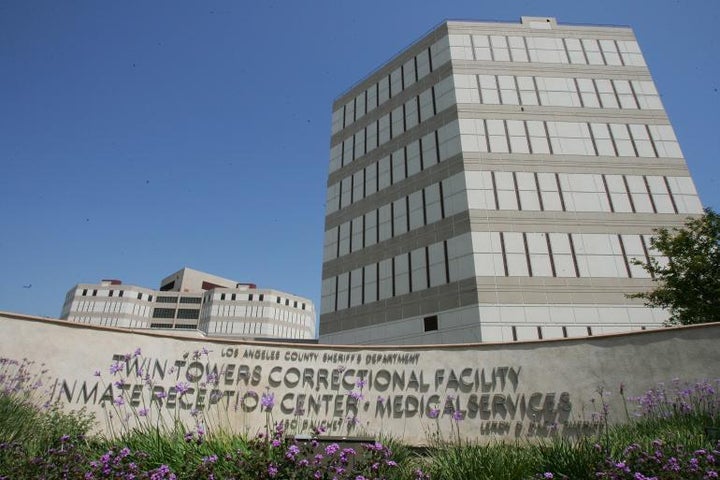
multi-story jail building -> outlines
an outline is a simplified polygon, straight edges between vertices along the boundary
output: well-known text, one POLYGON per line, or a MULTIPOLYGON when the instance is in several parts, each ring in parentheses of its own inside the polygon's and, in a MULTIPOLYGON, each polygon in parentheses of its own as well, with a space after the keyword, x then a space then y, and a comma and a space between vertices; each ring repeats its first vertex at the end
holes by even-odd
POLYGON ((627 298, 625 294, 651 289, 652 281, 633 261, 654 255, 648 243, 654 227, 682 225, 687 216, 703 211, 672 128, 632 30, 626 27, 558 25, 553 18, 523 18, 520 24, 446 21, 334 101, 323 260, 320 342, 332 343, 442 343, 521 340, 580 336, 657 327, 668 317, 666 312, 627 298))
POLYGON ((238 282, 188 268, 184 268, 163 279, 158 290, 124 284, 118 280, 104 280, 97 284, 78 284, 67 293, 60 318, 69 321, 97 325, 139 329, 162 329, 178 331, 197 331, 210 337, 237 337, 263 339, 315 340, 316 335, 314 306, 310 300, 275 290, 257 288, 254 284, 238 282))

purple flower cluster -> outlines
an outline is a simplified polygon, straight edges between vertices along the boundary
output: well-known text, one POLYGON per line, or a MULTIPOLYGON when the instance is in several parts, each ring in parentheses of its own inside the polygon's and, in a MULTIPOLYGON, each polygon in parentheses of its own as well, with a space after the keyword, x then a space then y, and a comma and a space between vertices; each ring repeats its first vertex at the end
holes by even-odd
POLYGON ((640 396, 628 398, 637 404, 636 416, 654 418, 667 418, 678 415, 706 414, 715 419, 720 418, 720 379, 712 381, 707 380, 693 383, 683 383, 679 379, 675 379, 668 385, 661 383, 650 389, 640 396))
POLYGON ((273 409, 275 402, 274 393, 266 392, 262 394, 260 402, 263 410, 269 412, 273 409))
MULTIPOLYGON (((352 448, 344 448, 338 443, 322 444, 317 437, 306 441, 292 440, 285 435, 284 423, 279 422, 266 432, 261 432, 247 443, 246 448, 238 452, 237 456, 228 455, 223 459, 241 470, 249 478, 295 478, 351 480, 388 478, 392 470, 398 469, 398 464, 391 458, 392 452, 388 447, 379 442, 373 444, 363 445, 363 452, 358 452, 352 448)), ((416 480, 428 480, 423 472, 416 476, 416 480)), ((324 430, 318 427, 315 434, 320 433, 324 430)))
POLYGON ((649 450, 642 449, 640 445, 634 444, 627 447, 619 458, 608 458, 603 468, 596 473, 596 478, 610 480, 623 480, 627 479, 638 480, 685 479, 717 479, 720 468, 720 444, 713 450, 700 449, 693 451, 687 451, 681 446, 672 446, 656 439, 649 450))
POLYGON ((179 396, 183 396, 191 390, 191 387, 189 383, 185 382, 180 382, 176 384, 175 388, 179 396))
POLYGON ((125 363, 123 362, 115 361, 110 365, 110 369, 109 370, 111 375, 115 375, 118 373, 122 372, 122 371, 125 367, 125 363))
MULTIPOLYGON (((133 452, 129 447, 123 447, 118 450, 114 449, 109 450, 98 458, 90 460, 78 453, 73 456, 75 463, 76 472, 85 472, 81 475, 63 475, 57 478, 83 478, 87 480, 115 479, 124 480, 174 480, 178 477, 166 464, 156 468, 148 468, 147 463, 149 456, 143 452, 133 452)), ((62 462, 63 458, 55 456, 51 453, 47 467, 55 467, 62 462)), ((74 452, 76 447, 75 443, 66 441, 69 449, 74 452)), ((67 472, 67 466, 63 469, 67 472)))

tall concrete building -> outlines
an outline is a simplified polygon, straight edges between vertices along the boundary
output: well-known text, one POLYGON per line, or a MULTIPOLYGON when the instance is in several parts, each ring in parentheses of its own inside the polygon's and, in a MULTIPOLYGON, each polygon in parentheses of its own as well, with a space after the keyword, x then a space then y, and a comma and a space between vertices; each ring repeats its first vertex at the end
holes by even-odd
POLYGON ((254 284, 235 281, 188 268, 184 268, 162 279, 159 290, 124 284, 118 280, 104 280, 97 284, 79 284, 68 291, 60 318, 73 322, 116 327, 146 329, 162 329, 178 331, 199 331, 204 335, 214 337, 298 340, 314 340, 316 336, 314 306, 310 300, 283 292, 269 289, 258 289, 254 284))
POLYGON ((647 308, 625 294, 649 289, 653 284, 644 270, 632 262, 653 256, 649 241, 654 227, 681 225, 687 216, 703 211, 672 128, 632 30, 626 27, 560 25, 552 18, 524 17, 519 24, 447 21, 341 95, 333 104, 331 154, 327 192, 320 328, 321 343, 443 343, 520 340, 580 336, 657 327, 668 317, 666 311, 647 308))

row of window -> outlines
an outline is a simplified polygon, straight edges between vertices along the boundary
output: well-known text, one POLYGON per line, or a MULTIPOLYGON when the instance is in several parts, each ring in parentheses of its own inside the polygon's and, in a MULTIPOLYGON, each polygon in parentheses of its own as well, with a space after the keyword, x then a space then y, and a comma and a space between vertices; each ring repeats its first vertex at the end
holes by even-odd
POLYGON ((572 64, 579 65, 629 66, 642 67, 646 65, 637 42, 630 40, 620 40, 580 38, 561 38, 555 37, 470 34, 450 34, 448 39, 450 55, 453 60, 469 60, 507 62, 572 64))
POLYGON ((448 241, 443 241, 374 263, 322 280, 322 313, 341 310, 433 287, 455 281, 451 276, 448 247, 448 241))
POLYGON ((358 216, 351 220, 326 230, 324 244, 324 261, 328 261, 373 245, 453 215, 459 212, 462 204, 456 197, 463 194, 460 176, 456 176, 438 183, 432 184, 420 190, 358 216))
POLYGON ((455 74, 454 79, 457 103, 479 104, 568 107, 639 109, 662 109, 662 103, 653 82, 648 80, 635 80, 545 77, 501 75, 477 75, 455 74))
MULTIPOLYGON (((265 294, 242 294, 238 295, 234 293, 230 294, 221 293, 220 296, 220 301, 235 301, 237 300, 254 302, 252 301, 265 302, 265 294)), ((305 310, 307 305, 303 302, 299 303, 296 299, 291 301, 289 298, 284 298, 277 296, 275 299, 277 304, 283 304, 289 307, 292 301, 292 308, 298 308, 299 305, 301 310, 305 310)), ((206 297, 206 301, 211 300, 211 293, 206 297)))
POLYGON ((612 124, 573 122, 535 121, 480 119, 460 119, 424 136, 408 145, 329 186, 327 199, 326 214, 332 213, 392 185, 460 152, 546 154, 562 154, 569 155, 662 158, 683 158, 671 125, 612 124))
MULTIPOLYGON (((179 303, 184 304, 201 304, 203 299, 199 297, 156 296, 155 303, 177 303, 179 298, 179 303)), ((264 301, 264 294, 255 295, 250 293, 245 300, 251 301, 256 300, 262 302, 264 301)), ((98 296, 98 290, 94 289, 90 291, 87 289, 83 289, 80 296, 98 296)), ((236 293, 229 294, 221 293, 220 300, 226 300, 226 294, 228 299, 235 301, 238 297, 236 293)), ((306 308, 306 303, 293 300, 292 303, 294 309, 299 307, 304 311, 306 308)), ((279 304, 283 303, 287 306, 291 305, 291 300, 287 298, 276 297, 276 302, 279 304)), ((138 293, 137 299, 142 300, 144 296, 147 301, 153 302, 153 295, 138 293)), ((113 290, 108 290, 108 297, 113 297, 117 293, 113 290)), ((124 290, 118 290, 117 297, 124 297, 124 290)), ((211 299, 211 294, 208 294, 206 301, 211 299)), ((161 310, 169 310, 167 309, 158 309, 161 310)), ((164 318, 171 318, 169 317, 161 317, 164 318)))
POLYGON ((262 318, 291 324, 302 325, 306 325, 314 320, 310 315, 279 308, 275 308, 271 306, 229 305, 213 305, 210 310, 203 310, 202 315, 204 319, 212 319, 232 317, 241 319, 248 318, 262 318))
POLYGON ((330 173, 365 155, 394 138, 411 129, 454 104, 455 100, 453 92, 452 77, 447 77, 409 100, 349 136, 342 141, 331 147, 330 173))
POLYGON ((189 319, 199 319, 200 310, 196 309, 185 309, 181 308, 177 309, 171 308, 154 308, 152 318, 166 318, 189 319))
MULTIPOLYGON (((87 289, 83 289, 80 296, 88 296, 89 292, 91 296, 95 297, 98 296, 98 290, 93 288, 91 292, 87 289)), ((139 292, 137 295, 137 300, 143 300, 143 296, 148 301, 153 302, 153 295, 148 294, 144 294, 139 292)), ((124 297, 124 290, 117 290, 117 297, 124 297)), ((108 290, 108 297, 112 297, 115 296, 115 290, 108 290)))
POLYGON ((249 335, 260 336, 265 335, 286 338, 310 338, 310 334, 306 331, 285 325, 269 324, 258 322, 212 321, 207 326, 206 334, 215 335, 249 335))
POLYGON ((410 58, 404 63, 350 100, 344 105, 332 113, 332 133, 334 134, 347 127, 398 94, 403 90, 423 78, 449 60, 447 53, 447 38, 410 58), (442 51, 442 60, 438 56, 440 51, 442 51))
POLYGON ((189 297, 167 296, 157 296, 156 303, 177 303, 179 298, 179 302, 185 304, 201 304, 202 300, 201 297, 189 297))
POLYGON ((682 154, 671 126, 638 124, 540 121, 501 120, 487 119, 459 119, 459 126, 462 152, 545 154, 624 157, 668 158, 682 158, 682 154))
POLYGON ((474 277, 568 277, 647 278, 648 274, 642 267, 634 263, 635 258, 645 262, 657 253, 650 250, 650 235, 638 235, 514 232, 472 232, 357 268, 323 280, 322 295, 322 313, 341 310, 426 289, 448 283, 474 277))
MULTIPOLYGON (((296 314, 290 315, 291 312, 277 310, 275 316, 278 320, 286 322, 288 325, 273 325, 267 324, 263 321, 250 322, 234 321, 206 321, 199 328, 210 334, 221 334, 225 333, 267 335, 281 336, 285 338, 311 338, 314 330, 314 319, 307 319, 304 323, 299 320, 296 314)), ((83 302, 88 309, 82 308, 67 319, 75 322, 107 326, 114 326, 134 328, 148 328, 145 319, 121 318, 106 314, 119 313, 118 305, 106 305, 102 312, 96 311, 97 303, 83 302), (94 315, 81 315, 93 310, 94 315)), ((153 321, 149 328, 176 329, 194 330, 199 327, 196 323, 177 323, 160 319, 198 319, 198 310, 184 309, 154 308, 152 314, 153 321)))
POLYGON ((71 309, 68 310, 68 314, 72 313, 73 315, 79 312, 106 313, 122 313, 127 311, 131 304, 119 301, 114 302, 112 301, 106 301, 84 300, 80 299, 79 301, 72 302, 71 309))
POLYGON ((334 212, 386 188, 431 167, 457 153, 458 134, 457 123, 451 123, 416 140, 397 150, 390 155, 385 156, 337 182, 328 187, 326 210, 327 214, 334 212))
MULTIPOLYGON (((84 315, 73 315, 67 319, 73 322, 91 325, 95 325, 117 327, 128 327, 132 328, 137 325, 132 325, 133 321, 130 325, 125 325, 124 322, 117 318, 118 317, 108 316, 98 317, 94 315, 90 316, 84 315)), ((141 327, 145 325, 138 324, 137 327, 141 327)))
POLYGON ((352 124, 409 86, 413 84, 450 59, 469 60, 524 62, 621 66, 646 66, 637 42, 632 41, 567 38, 488 35, 451 34, 413 57, 333 112, 332 123, 332 134, 336 133, 352 124))
POLYGON ((465 174, 468 196, 468 208, 487 210, 552 211, 627 213, 663 213, 686 214, 703 213, 691 177, 677 177, 595 174, 469 171, 465 174))
POLYGON ((687 214, 702 213, 702 208, 690 177, 520 172, 492 171, 468 171, 441 181, 326 230, 325 235, 323 260, 328 261, 365 248, 423 226, 428 225, 467 209, 492 210, 634 213, 664 213, 687 214))
POLYGON ((183 324, 163 323, 155 322, 150 324, 150 328, 170 329, 172 328, 176 329, 193 330, 197 329, 197 325, 191 324, 183 324))

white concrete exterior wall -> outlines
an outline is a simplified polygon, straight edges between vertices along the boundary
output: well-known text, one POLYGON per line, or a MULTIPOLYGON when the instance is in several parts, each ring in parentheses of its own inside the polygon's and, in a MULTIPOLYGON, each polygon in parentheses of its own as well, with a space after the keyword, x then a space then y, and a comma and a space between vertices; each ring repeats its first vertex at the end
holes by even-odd
POLYGON ((660 327, 668 314, 660 309, 648 310, 625 294, 649 290, 653 285, 646 272, 633 263, 657 256, 649 244, 654 228, 680 226, 688 216, 702 214, 702 207, 670 123, 631 28, 563 25, 550 18, 524 17, 520 24, 488 22, 446 22, 358 83, 334 102, 324 244, 320 341, 331 343, 463 341, 468 338, 487 341, 557 338, 660 327), (436 328, 426 329, 426 319, 438 318, 436 328))
POLYGON ((241 433, 263 431, 267 415, 259 408, 261 395, 274 395, 273 420, 287 422, 289 431, 307 433, 315 425, 326 425, 329 435, 389 436, 411 444, 426 444, 429 434, 460 435, 463 440, 484 442, 561 436, 596 435, 604 423, 597 416, 607 401, 611 423, 625 419, 623 399, 641 395, 661 382, 718 381, 720 323, 578 339, 418 346, 332 346, 247 342, 232 340, 186 338, 148 330, 130 330, 91 326, 0 312, 0 358, 19 360, 26 358, 47 369, 37 401, 58 400, 69 410, 84 407, 98 415, 97 429, 104 428, 107 413, 112 410, 116 432, 133 428, 137 420, 151 422, 179 417, 193 427, 198 418, 210 429, 222 428, 241 433), (132 411, 147 407, 147 417, 137 417, 132 411), (451 420, 455 411, 464 418, 460 423, 451 420), (178 393, 178 384, 189 390, 184 396, 178 393), (439 418, 432 418, 432 408, 440 408, 439 418), (151 378, 152 388, 147 387, 146 374, 151 378), (157 392, 168 396, 160 401, 157 392))

